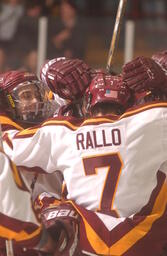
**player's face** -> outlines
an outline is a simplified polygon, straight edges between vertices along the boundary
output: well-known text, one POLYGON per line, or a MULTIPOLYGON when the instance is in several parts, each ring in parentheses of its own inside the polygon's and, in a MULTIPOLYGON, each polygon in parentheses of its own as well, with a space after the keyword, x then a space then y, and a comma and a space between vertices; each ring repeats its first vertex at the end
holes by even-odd
POLYGON ((37 103, 41 101, 40 97, 39 88, 33 84, 29 84, 28 86, 24 86, 18 89, 18 112, 23 114, 23 115, 27 113, 28 112, 34 112, 36 111, 36 107, 37 103))
POLYGON ((23 121, 24 123, 28 123, 37 124, 43 121, 47 118, 53 116, 53 114, 55 110, 55 106, 53 103, 53 101, 49 100, 49 92, 45 86, 39 81, 28 81, 18 85, 13 91, 11 94, 12 98, 14 102, 15 111, 15 115, 14 119, 17 121, 23 121))

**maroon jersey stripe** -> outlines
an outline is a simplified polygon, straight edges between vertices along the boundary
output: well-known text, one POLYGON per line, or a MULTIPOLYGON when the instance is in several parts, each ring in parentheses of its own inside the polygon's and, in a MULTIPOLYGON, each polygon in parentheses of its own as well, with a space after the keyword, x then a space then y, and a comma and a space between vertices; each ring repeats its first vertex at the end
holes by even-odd
MULTIPOLYGON (((114 243, 120 239, 139 224, 141 222, 151 213, 153 205, 155 202, 157 196, 160 191, 165 179, 165 177, 164 173, 160 172, 158 172, 157 177, 157 185, 154 189, 152 193, 149 201, 147 205, 144 206, 141 210, 141 211, 134 215, 133 219, 126 218, 122 223, 116 226, 113 230, 109 231, 108 230, 104 225, 100 219, 93 213, 79 206, 76 206, 76 207, 80 213, 84 216, 86 220, 96 233, 106 244, 110 248, 114 243)), ((89 243, 88 239, 87 241, 84 241, 84 243, 89 243)))

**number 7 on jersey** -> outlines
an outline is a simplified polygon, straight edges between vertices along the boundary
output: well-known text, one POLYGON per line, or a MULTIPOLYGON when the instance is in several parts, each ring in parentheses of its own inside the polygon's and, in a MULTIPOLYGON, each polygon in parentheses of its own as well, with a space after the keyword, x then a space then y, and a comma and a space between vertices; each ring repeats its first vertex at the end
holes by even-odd
POLYGON ((88 175, 97 175, 98 173, 98 168, 106 167, 107 168, 107 172, 105 180, 102 191, 100 203, 98 211, 108 214, 114 215, 115 217, 119 215, 116 212, 113 208, 113 204, 115 195, 119 180, 123 164, 122 161, 121 157, 119 153, 112 153, 108 154, 93 156, 87 158, 83 158, 83 164, 86 177, 88 175))

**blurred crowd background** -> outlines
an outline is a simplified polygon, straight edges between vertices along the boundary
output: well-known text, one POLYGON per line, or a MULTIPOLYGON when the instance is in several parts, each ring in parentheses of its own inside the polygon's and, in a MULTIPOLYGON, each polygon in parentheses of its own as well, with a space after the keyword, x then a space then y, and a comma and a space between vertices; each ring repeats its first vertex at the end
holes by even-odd
MULTIPOLYGON (((46 39, 46 54, 45 58, 49 59, 62 56, 84 59, 87 63, 96 68, 106 66, 108 53, 113 31, 119 0, 0 0, 0 73, 12 69, 27 69, 36 73, 39 54, 39 47, 40 43, 39 30, 39 22, 42 17, 46 17, 47 22, 46 39)), ((125 60, 125 36, 126 32, 125 25, 128 20, 133 21, 134 25, 134 30, 133 58, 140 55, 151 56, 154 52, 167 49, 167 0, 128 0, 125 17, 121 30, 120 39, 115 62, 117 69, 120 69, 125 60)))

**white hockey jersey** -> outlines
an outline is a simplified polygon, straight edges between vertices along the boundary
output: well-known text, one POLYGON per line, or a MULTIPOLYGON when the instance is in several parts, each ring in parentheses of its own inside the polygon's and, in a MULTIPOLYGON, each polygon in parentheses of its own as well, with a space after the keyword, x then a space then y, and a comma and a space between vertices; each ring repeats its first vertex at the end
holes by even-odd
POLYGON ((63 173, 67 188, 69 200, 73 200, 76 204, 90 211, 90 216, 86 212, 84 218, 84 209, 79 210, 85 226, 84 230, 85 234, 81 236, 81 245, 84 251, 101 255, 160 255, 162 248, 167 241, 167 224, 166 220, 167 194, 167 186, 166 182, 167 166, 167 103, 153 103, 127 112, 120 117, 110 116, 93 118, 82 121, 68 119, 64 120, 55 118, 49 120, 43 123, 40 127, 24 130, 16 133, 9 140, 10 134, 6 143, 6 149, 10 154, 15 163, 35 171, 46 171, 50 174, 57 169, 63 173))
POLYGON ((18 251, 23 250, 22 255, 24 255, 24 248, 26 251, 26 247, 31 248, 36 246, 40 239, 41 235, 41 226, 34 213, 31 202, 30 197, 30 193, 26 190, 22 189, 22 180, 20 176, 16 167, 3 152, 0 152, 0 213, 0 253, 5 247, 5 240, 12 240, 13 242, 14 252, 18 251))

